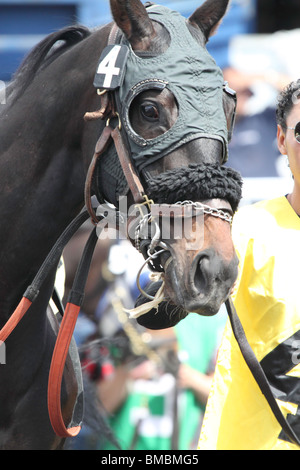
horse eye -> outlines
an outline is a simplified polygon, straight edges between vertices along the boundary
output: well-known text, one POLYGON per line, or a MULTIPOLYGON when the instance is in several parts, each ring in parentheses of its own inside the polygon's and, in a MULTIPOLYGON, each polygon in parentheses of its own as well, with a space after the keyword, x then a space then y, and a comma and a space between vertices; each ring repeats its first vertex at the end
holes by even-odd
POLYGON ((145 104, 141 105, 141 112, 144 117, 149 120, 156 121, 154 120, 158 120, 159 116, 159 112, 156 106, 148 103, 149 104, 145 104))

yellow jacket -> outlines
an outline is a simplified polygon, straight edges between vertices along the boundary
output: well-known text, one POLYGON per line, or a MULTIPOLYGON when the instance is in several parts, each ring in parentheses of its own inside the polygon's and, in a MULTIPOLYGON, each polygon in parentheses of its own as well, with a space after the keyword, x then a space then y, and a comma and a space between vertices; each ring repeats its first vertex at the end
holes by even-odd
MULTIPOLYGON (((288 419, 297 435, 300 435, 300 376, 300 220, 284 196, 276 199, 262 202, 241 209, 235 217, 233 227, 233 236, 240 262, 239 277, 233 298, 236 309, 251 347, 264 369, 283 413, 288 419)), ((282 435, 280 427, 245 363, 228 322, 219 353, 215 376, 206 410, 199 443, 199 450, 290 450, 299 448, 282 435)))

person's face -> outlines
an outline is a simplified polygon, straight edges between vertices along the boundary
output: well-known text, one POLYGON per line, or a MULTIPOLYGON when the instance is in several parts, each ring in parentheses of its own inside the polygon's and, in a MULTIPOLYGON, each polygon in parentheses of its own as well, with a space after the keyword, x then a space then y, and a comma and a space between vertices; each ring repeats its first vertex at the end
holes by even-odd
MULTIPOLYGON (((277 132, 277 138, 278 146, 279 150, 282 155, 287 155, 289 160, 289 165, 294 178, 300 182, 300 145, 295 138, 294 130, 288 128, 285 132, 279 124, 277 132)), ((287 127, 292 127, 293 129, 300 120, 300 102, 295 104, 287 118, 287 127)))

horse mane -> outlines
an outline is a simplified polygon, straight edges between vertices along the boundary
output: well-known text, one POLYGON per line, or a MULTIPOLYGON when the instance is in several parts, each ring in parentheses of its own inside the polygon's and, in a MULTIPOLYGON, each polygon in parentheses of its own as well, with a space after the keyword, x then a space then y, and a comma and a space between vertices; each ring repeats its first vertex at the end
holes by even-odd
POLYGON ((32 81, 38 71, 45 68, 63 53, 71 48, 75 45, 83 40, 91 34, 90 30, 83 26, 69 26, 47 36, 33 48, 25 58, 15 73, 12 80, 7 89, 7 97, 11 98, 10 103, 11 104, 23 93, 32 81))

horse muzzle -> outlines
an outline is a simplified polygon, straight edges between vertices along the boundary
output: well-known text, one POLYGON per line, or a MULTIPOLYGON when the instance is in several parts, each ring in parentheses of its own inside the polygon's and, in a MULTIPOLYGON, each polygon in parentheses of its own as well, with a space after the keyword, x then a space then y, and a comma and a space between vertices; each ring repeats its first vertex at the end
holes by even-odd
MULTIPOLYGON (((171 209, 172 217, 168 219, 163 209, 164 205, 158 207, 164 215, 160 217, 160 221, 156 220, 152 231, 153 237, 141 240, 139 246, 146 260, 144 266, 148 263, 151 270, 160 274, 164 282, 164 299, 186 311, 209 315, 216 314, 222 303, 226 300, 237 277, 238 260, 233 245, 231 237, 231 215, 223 210, 230 209, 230 205, 225 201, 214 200, 209 202, 210 205, 199 203, 192 203, 167 206, 171 209), (164 238, 164 226, 170 227, 167 222, 171 222, 171 236, 164 238), (181 228, 181 236, 177 237, 175 231, 181 228), (188 234, 184 234, 186 222, 188 222, 188 234)), ((146 228, 148 229, 149 216, 146 220, 146 228)), ((154 300, 153 296, 146 295, 150 300, 154 300)), ((153 214, 157 215, 155 211, 153 206, 153 214)))
POLYGON ((175 264, 170 263, 168 267, 170 275, 170 285, 167 281, 166 276, 165 294, 173 303, 181 305, 183 309, 187 311, 209 316, 218 313, 220 307, 226 300, 230 294, 233 285, 236 280, 238 272, 238 259, 236 255, 228 262, 221 257, 212 247, 200 252, 196 255, 186 276, 175 264))

